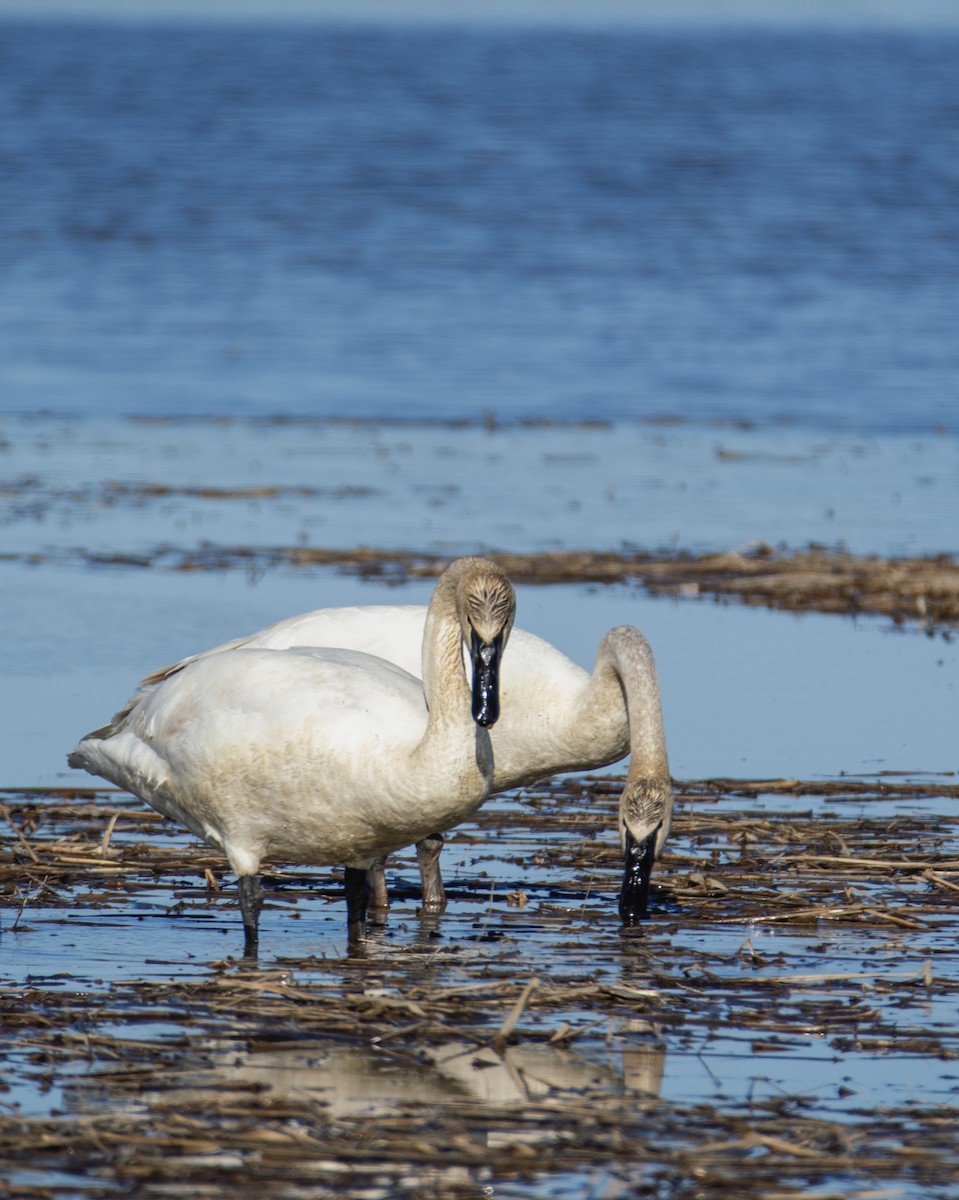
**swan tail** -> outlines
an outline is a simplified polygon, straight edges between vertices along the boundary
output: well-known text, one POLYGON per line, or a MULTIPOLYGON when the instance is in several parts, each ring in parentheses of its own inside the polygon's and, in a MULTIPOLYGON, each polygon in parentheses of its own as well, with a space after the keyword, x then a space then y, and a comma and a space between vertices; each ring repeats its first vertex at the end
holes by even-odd
POLYGON ((151 803, 168 782, 168 771, 165 763, 148 744, 130 732, 121 732, 111 736, 109 726, 84 738, 68 756, 68 765, 105 779, 151 803))

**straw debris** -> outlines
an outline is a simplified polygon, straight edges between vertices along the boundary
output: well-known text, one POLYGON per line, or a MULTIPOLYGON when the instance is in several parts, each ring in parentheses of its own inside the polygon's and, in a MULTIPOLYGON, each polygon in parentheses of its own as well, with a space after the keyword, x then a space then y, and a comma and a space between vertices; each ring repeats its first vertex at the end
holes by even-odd
POLYGON ((652 918, 625 932, 614 917, 620 866, 613 816, 623 781, 609 776, 556 782, 495 799, 448 841, 450 910, 442 917, 418 918, 409 856, 393 866, 393 907, 387 929, 372 933, 364 957, 344 958, 336 873, 274 867, 268 875, 263 937, 272 957, 244 962, 232 883, 213 853, 119 792, 6 791, 0 811, 11 834, 0 857, 4 949, 0 1044, 7 1065, 0 1100, 0 1167, 13 1200, 59 1195, 165 1197, 317 1197, 450 1198, 523 1195, 531 1180, 550 1176, 558 1193, 584 1194, 601 1179, 609 1194, 760 1198, 912 1193, 947 1196, 959 1169, 959 1107, 948 1099, 959 1051, 956 1022, 940 1019, 959 999, 954 960, 959 880, 959 784, 951 780, 699 781, 679 784, 675 830, 654 878, 652 918), (108 961, 111 931, 145 919, 144 954, 133 961, 108 961), (877 1104, 862 1063, 881 1058, 887 1083, 877 1104), (69 949, 83 934, 99 958, 70 970, 69 949), (55 938, 63 955, 43 973, 41 951, 55 938), (520 889, 529 899, 521 909, 508 901, 520 889), (940 1081, 925 1097, 919 1079, 940 1081))

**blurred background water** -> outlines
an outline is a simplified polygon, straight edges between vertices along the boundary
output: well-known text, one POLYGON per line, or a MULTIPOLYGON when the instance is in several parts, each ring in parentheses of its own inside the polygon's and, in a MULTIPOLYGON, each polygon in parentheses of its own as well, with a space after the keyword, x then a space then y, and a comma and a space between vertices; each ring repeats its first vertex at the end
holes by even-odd
POLYGON ((539 23, 351 23, 313 18, 308 4, 273 20, 213 20, 214 7, 197 5, 192 19, 132 20, 147 10, 133 2, 80 16, 0 16, 0 410, 10 412, 273 415, 441 419, 648 419, 796 424, 825 431, 959 432, 959 101, 957 28, 680 26, 617 22, 539 23))

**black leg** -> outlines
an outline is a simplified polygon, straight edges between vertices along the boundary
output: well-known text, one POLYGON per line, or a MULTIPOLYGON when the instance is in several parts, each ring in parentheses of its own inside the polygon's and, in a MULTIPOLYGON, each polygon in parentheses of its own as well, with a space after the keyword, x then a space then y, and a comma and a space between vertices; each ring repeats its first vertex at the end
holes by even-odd
POLYGON ((443 835, 436 833, 425 838, 416 844, 417 859, 421 876, 423 911, 431 913, 443 912, 446 907, 446 897, 440 870, 439 859, 444 842, 443 835))
POLYGON ((256 957, 258 948, 258 921, 263 902, 264 895, 256 875, 238 876, 238 891, 245 936, 244 957, 256 957))
POLYGON ((346 894, 348 922, 348 943, 352 947, 364 939, 366 930, 366 918, 370 892, 366 869, 345 867, 344 885, 346 894))
POLYGON ((369 886, 369 909, 375 911, 384 919, 389 906, 389 899, 385 874, 386 857, 383 856, 372 863, 367 872, 367 878, 369 886))

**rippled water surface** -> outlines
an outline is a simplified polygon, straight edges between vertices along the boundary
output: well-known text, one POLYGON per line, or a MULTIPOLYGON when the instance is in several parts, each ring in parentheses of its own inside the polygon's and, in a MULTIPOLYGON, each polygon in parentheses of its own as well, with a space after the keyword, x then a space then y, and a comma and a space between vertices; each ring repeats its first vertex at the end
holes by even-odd
POLYGON ((261 961, 241 963, 233 881, 216 855, 127 797, 67 768, 65 753, 125 700, 143 672, 302 610, 337 604, 426 601, 432 584, 291 565, 278 548, 431 552, 601 550, 691 553, 816 544, 881 556, 955 555, 959 501, 959 362, 954 289, 959 265, 955 31, 482 26, 11 18, 0 3, 0 606, 2 861, 0 1156, 12 1197, 162 1196, 183 1185, 209 1196, 517 1197, 830 1197, 944 1200, 955 1192, 956 1138, 957 650, 953 635, 880 620, 789 614, 582 582, 519 587, 519 621, 589 667, 604 630, 628 621, 647 633, 659 663, 672 775, 684 783, 649 922, 624 935, 614 909, 620 874, 614 770, 494 798, 444 850, 449 912, 424 919, 412 855, 392 864, 392 913, 359 960, 343 957, 343 903, 336 873, 278 867, 269 880, 261 961))
POLYGON ((671 416, 791 421, 827 429, 958 430, 954 284, 959 256, 954 217, 959 191, 954 66, 959 48, 956 32, 573 29, 376 25, 18 21, 0 16, 0 304, 5 334, 0 352, 0 407, 16 411, 231 413, 444 417, 494 412, 502 418, 671 416))
MULTIPOLYGON (((434 1175, 443 1195, 461 1196, 487 1182, 495 1195, 575 1195, 597 1177, 635 1187, 678 1146, 720 1181, 738 1179, 743 1121, 767 1153, 784 1154, 783 1185, 819 1180, 843 1195, 868 1196, 870 1180, 892 1196, 948 1195, 949 1150, 942 1134, 957 1111, 955 909, 948 892, 958 861, 955 804, 915 786, 891 824, 883 785, 833 787, 683 788, 671 851, 659 871, 651 922, 627 938, 609 917, 618 874, 612 826, 617 784, 591 781, 584 790, 535 789, 493 802, 452 836, 444 857, 451 906, 439 919, 418 915, 411 856, 399 856, 390 874, 394 905, 387 924, 372 930, 363 959, 343 959, 343 905, 329 872, 271 871, 259 964, 238 962, 239 922, 228 881, 209 854, 114 791, 72 798, 8 792, 3 796, 15 828, 25 830, 44 885, 23 896, 0 963, 5 1011, 17 1027, 0 1031, 8 1063, 6 1105, 12 1119, 40 1120, 48 1148, 64 1129, 93 1129, 99 1150, 121 1132, 131 1170, 160 1170, 147 1147, 205 1131, 194 1165, 218 1186, 246 1187, 265 1170, 284 1178, 281 1146, 306 1137, 311 1150, 299 1172, 377 1171, 372 1194, 393 1195, 434 1175), (376 1159, 386 1145, 393 1164, 425 1153, 408 1129, 427 1117, 435 1155, 407 1178, 376 1159), (639 1142, 605 1144, 601 1114, 639 1142), (481 1155, 466 1174, 442 1148, 455 1133, 459 1156, 481 1155), (513 1009, 516 1033, 498 1047, 495 1034, 513 1009), (912 864, 911 874, 884 870, 881 853, 912 864), (99 812, 112 814, 110 849, 104 850, 99 812), (511 1161, 517 1144, 538 1148, 542 1156, 511 1161), (840 838, 859 860, 834 857, 840 838), (82 861, 85 883, 71 887, 82 861)), ((74 1187, 85 1150, 76 1142, 62 1180, 74 1187)), ((23 1161, 17 1181, 37 1175, 23 1161)))

